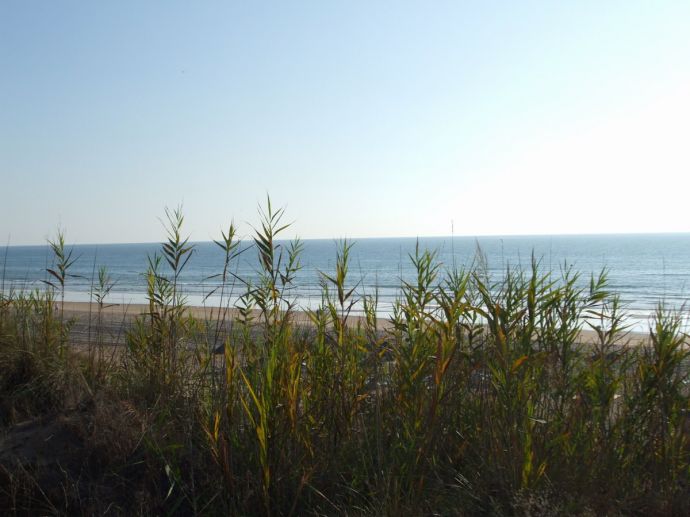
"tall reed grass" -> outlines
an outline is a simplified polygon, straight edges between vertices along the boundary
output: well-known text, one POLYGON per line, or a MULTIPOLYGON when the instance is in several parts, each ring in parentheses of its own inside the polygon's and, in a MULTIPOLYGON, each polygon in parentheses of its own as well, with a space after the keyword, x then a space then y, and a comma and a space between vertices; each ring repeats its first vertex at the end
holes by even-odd
MULTIPOLYGON (((166 239, 159 254, 150 257, 147 273, 148 309, 128 330, 127 345, 107 369, 102 352, 85 358, 69 346, 69 322, 64 317, 61 300, 72 259, 61 235, 52 243, 57 265, 51 272, 54 291, 0 294, 0 351, 3 424, 9 434, 22 419, 67 413, 78 407, 91 428, 78 431, 88 471, 68 472, 73 482, 59 491, 28 489, 0 451, 4 463, 0 501, 17 514, 45 507, 64 512, 272 515, 391 514, 419 515, 438 514, 690 514, 690 423, 688 419, 688 353, 682 315, 659 306, 648 335, 631 341, 619 298, 609 290, 605 270, 583 287, 579 273, 566 266, 549 272, 533 257, 530 268, 507 268, 501 277, 490 277, 480 260, 464 268, 439 263, 436 252, 418 247, 409 258, 416 272, 414 281, 404 282, 390 319, 377 319, 377 293, 362 293, 350 273, 352 241, 334 243, 335 270, 321 272, 321 303, 302 320, 292 290, 300 263, 301 241, 286 244, 277 239, 288 226, 268 200, 252 236, 260 267, 258 283, 232 276, 239 249, 235 225, 216 242, 225 264, 218 274, 221 303, 210 322, 191 317, 178 277, 195 252, 185 235, 182 210, 166 211, 166 239), (235 292, 242 294, 234 308, 227 305, 235 292), (364 316, 353 315, 355 305, 364 307, 364 316), (99 436, 113 436, 106 445, 99 436)), ((113 282, 104 269, 94 284, 99 315, 113 282)), ((95 332, 93 345, 97 351, 104 344, 95 332)))

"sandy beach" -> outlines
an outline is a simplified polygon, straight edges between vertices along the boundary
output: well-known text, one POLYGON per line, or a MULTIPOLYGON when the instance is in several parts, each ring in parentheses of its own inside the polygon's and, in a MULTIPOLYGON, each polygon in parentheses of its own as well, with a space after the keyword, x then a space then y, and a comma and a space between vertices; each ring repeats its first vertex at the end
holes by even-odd
MULTIPOLYGON (((111 344, 124 344, 124 331, 131 325, 135 318, 147 312, 149 308, 147 304, 128 304, 126 305, 105 305, 101 313, 101 325, 105 340, 111 344)), ((64 313, 66 318, 73 320, 74 324, 71 333, 72 339, 81 344, 85 344, 93 333, 97 324, 98 308, 96 304, 85 302, 64 302, 64 313), (92 326, 89 330, 89 321, 92 326)), ((216 322, 219 318, 231 321, 239 316, 237 309, 231 308, 224 309, 217 307, 188 306, 186 310, 188 314, 198 319, 216 322)), ((630 346, 644 344, 648 339, 648 334, 641 332, 629 332, 620 344, 630 346)), ((307 326, 311 325, 311 321, 305 311, 295 311, 293 318, 294 324, 307 326)), ((582 343, 593 344, 598 340, 596 332, 590 329, 583 329, 580 334, 582 343)), ((378 326, 381 331, 391 328, 391 322, 386 318, 379 318, 378 326)), ((348 321, 353 325, 363 321, 362 316, 351 316, 348 321)), ((256 309, 256 318, 260 314, 256 309)))

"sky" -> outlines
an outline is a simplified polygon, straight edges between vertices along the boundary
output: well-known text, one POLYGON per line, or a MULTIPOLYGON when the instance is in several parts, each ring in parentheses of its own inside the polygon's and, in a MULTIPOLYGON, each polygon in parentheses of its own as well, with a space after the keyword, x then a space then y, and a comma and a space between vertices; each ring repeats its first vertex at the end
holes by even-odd
POLYGON ((269 194, 293 224, 285 235, 312 238, 654 232, 690 232, 690 31, 690 1, 468 2, 356 2, 90 2, 2 0, 0 12, 0 243, 40 244, 62 227, 70 243, 151 242, 164 237, 160 219, 166 207, 183 206, 187 233, 196 241, 215 239, 233 219, 245 236, 257 221, 257 208, 269 194))

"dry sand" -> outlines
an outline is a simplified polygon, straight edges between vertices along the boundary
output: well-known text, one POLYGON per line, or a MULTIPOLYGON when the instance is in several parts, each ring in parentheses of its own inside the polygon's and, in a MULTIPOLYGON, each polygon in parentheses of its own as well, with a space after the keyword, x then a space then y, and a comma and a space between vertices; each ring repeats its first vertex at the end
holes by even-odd
MULTIPOLYGON (((145 304, 129 304, 127 305, 109 305, 104 308, 101 314, 101 324, 106 336, 110 337, 109 341, 113 344, 124 344, 124 331, 131 324, 135 317, 148 312, 149 306, 145 304)), ((74 321, 72 336, 76 341, 84 343, 90 336, 89 329, 89 322, 95 326, 98 309, 96 305, 85 302, 64 302, 64 309, 65 317, 74 321)), ((219 318, 230 320, 239 316, 237 309, 223 309, 216 307, 207 307, 191 306, 187 308, 188 313, 196 318, 213 321, 219 318)), ((645 343, 648 339, 648 334, 641 332, 631 332, 620 343, 626 345, 639 345, 645 343)), ((583 330, 580 335, 582 343, 592 344, 598 341, 596 333, 591 330, 583 330)), ((310 320, 307 314, 301 311, 295 311, 294 322, 299 325, 310 325, 310 320)), ((391 327, 389 319, 379 318, 379 328, 383 330, 391 327)), ((358 316, 354 316, 349 319, 354 324, 363 318, 358 316)))

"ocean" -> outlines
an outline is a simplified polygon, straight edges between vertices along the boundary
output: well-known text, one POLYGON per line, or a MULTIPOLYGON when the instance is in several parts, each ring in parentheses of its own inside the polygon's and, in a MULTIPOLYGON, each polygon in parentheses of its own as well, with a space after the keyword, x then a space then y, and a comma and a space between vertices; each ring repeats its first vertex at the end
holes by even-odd
MULTIPOLYGON (((660 301, 670 308, 681 309, 690 297, 690 234, 628 234, 614 235, 469 237, 397 238, 372 238, 355 240, 351 253, 349 277, 358 294, 379 294, 379 313, 383 316, 390 313, 395 299, 399 294, 401 280, 410 281, 415 276, 409 256, 414 251, 417 240, 422 249, 435 250, 443 269, 468 267, 477 261, 479 249, 484 257, 490 274, 498 278, 509 267, 530 267, 532 254, 538 259, 542 270, 558 273, 566 264, 582 274, 581 281, 587 283, 591 274, 597 274, 605 267, 609 273, 610 289, 619 294, 633 326, 642 329, 660 301)), ((145 277, 148 257, 160 250, 160 243, 73 245, 73 257, 78 258, 69 272, 75 276, 67 279, 65 299, 71 301, 89 301, 93 277, 99 266, 105 266, 116 283, 107 300, 112 304, 145 303, 145 277)), ((52 266, 53 260, 48 246, 11 246, 0 250, 0 265, 2 290, 45 289, 46 269, 52 266)), ((222 271, 223 251, 212 242, 197 242, 191 259, 180 277, 182 289, 191 305, 218 305, 218 297, 208 295, 218 284, 217 275, 222 271)), ((315 307, 320 301, 319 271, 330 274, 334 271, 337 245, 336 240, 305 240, 301 260, 302 268, 297 275, 294 288, 290 294, 302 308, 315 307)), ((256 279, 258 267, 257 254, 250 241, 242 241, 242 247, 249 247, 232 265, 232 272, 244 279, 256 279)), ((243 293, 243 286, 238 281, 230 294, 234 298, 243 293)))

